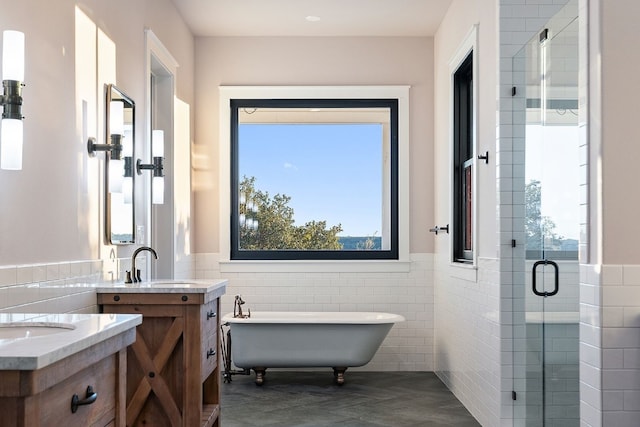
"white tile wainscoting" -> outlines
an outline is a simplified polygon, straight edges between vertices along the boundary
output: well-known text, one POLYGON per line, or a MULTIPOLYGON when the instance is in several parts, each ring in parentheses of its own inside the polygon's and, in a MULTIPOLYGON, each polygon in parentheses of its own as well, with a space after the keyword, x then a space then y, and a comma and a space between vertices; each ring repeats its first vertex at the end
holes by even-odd
POLYGON ((256 311, 369 311, 388 312, 403 315, 407 321, 394 326, 371 362, 360 369, 376 371, 433 371, 434 301, 433 278, 433 256, 429 254, 412 254, 409 272, 254 272, 220 273, 219 254, 211 253, 195 254, 196 279, 211 279, 224 278, 229 280, 226 294, 222 299, 222 313, 233 312, 234 295, 241 294, 246 303, 244 307, 256 311))
POLYGON ((640 419, 640 265, 581 265, 581 280, 580 373, 581 410, 583 425, 591 427, 611 426, 628 427, 636 427, 640 419))
POLYGON ((99 260, 78 261, 20 265, 0 266, 0 312, 59 313, 93 313, 97 311, 95 291, 93 285, 103 279, 103 262, 99 260))

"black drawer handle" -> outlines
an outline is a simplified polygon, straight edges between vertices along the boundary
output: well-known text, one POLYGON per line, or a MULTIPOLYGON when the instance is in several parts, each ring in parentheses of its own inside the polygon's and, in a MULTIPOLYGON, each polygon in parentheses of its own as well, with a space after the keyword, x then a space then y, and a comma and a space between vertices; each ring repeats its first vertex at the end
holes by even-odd
POLYGON ((216 351, 214 349, 210 349, 208 350, 206 355, 207 359, 216 355, 216 351))
POLYGON ((76 413, 78 406, 85 405, 89 405, 94 403, 97 399, 97 393, 93 390, 92 386, 88 386, 86 391, 86 395, 85 399, 80 400, 77 394, 73 395, 71 403, 71 412, 76 413))
POLYGON ((207 320, 212 319, 210 318, 215 318, 217 315, 217 313, 212 310, 212 311, 207 312, 207 320))

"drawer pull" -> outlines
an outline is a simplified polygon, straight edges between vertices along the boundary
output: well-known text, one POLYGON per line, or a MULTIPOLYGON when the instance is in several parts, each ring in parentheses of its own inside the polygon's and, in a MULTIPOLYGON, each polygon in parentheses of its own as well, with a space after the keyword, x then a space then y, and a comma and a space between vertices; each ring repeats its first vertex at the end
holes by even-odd
POLYGON ((85 399, 80 400, 77 394, 73 395, 71 403, 71 412, 76 413, 78 406, 85 405, 89 405, 94 403, 97 399, 97 393, 93 390, 92 386, 88 386, 86 391, 86 395, 85 399))
POLYGON ((213 349, 209 349, 207 352, 207 356, 206 354, 207 359, 216 355, 216 351, 213 349))
POLYGON ((215 318, 217 315, 217 313, 212 310, 212 311, 207 312, 207 320, 212 319, 210 318, 215 318))

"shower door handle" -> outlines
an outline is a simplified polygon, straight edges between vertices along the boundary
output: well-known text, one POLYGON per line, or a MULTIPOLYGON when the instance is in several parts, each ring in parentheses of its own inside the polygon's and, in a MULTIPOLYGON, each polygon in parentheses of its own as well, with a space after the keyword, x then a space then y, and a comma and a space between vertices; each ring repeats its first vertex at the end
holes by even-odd
POLYGON ((542 260, 534 263, 532 270, 532 290, 535 295, 545 297, 549 296, 553 296, 557 294, 559 290, 559 270, 558 265, 556 262, 548 260, 542 260), (554 288, 552 292, 548 292, 544 291, 542 292, 538 291, 537 286, 536 271, 539 265, 549 265, 553 266, 555 272, 554 283, 554 288))

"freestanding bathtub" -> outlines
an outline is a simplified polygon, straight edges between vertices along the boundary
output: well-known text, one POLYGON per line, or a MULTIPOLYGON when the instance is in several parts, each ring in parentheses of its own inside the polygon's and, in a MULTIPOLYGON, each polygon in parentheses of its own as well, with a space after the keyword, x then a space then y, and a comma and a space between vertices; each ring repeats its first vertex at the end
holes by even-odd
POLYGON ((239 318, 230 313, 223 317, 222 322, 229 325, 232 339, 231 354, 234 366, 247 370, 252 369, 256 372, 256 384, 261 385, 267 368, 304 368, 333 367, 336 381, 340 385, 344 383, 344 373, 347 368, 362 366, 370 361, 394 324, 405 320, 403 316, 387 313, 365 312, 252 312, 249 318, 239 318))

